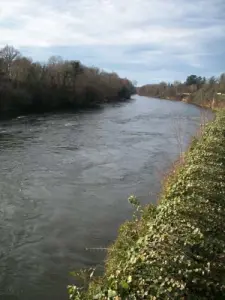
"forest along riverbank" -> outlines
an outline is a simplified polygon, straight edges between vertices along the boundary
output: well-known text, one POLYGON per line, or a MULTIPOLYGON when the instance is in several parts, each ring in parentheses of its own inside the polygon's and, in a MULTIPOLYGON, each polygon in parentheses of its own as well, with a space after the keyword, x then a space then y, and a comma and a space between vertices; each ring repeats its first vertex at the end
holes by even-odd
POLYGON ((24 57, 15 47, 6 46, 0 50, 0 118, 8 116, 17 116, 21 114, 40 113, 67 110, 74 110, 95 107, 105 103, 130 99, 131 95, 136 93, 135 88, 131 81, 125 78, 121 78, 115 73, 109 73, 94 67, 88 67, 84 65, 79 61, 71 60, 64 60, 60 57, 51 56, 46 63, 34 62, 29 57, 24 57))
POLYGON ((73 113, 33 115, 0 122, 0 159, 1 163, 0 178, 1 199, 0 204, 0 242, 1 246, 0 277, 0 299, 7 295, 18 300, 50 300, 68 300, 66 285, 74 282, 68 275, 69 271, 97 266, 97 274, 103 271, 105 252, 85 251, 85 248, 107 247, 116 239, 119 226, 126 220, 131 218, 133 211, 127 199, 132 193, 139 198, 142 204, 155 203, 160 191, 160 180, 180 153, 180 139, 183 152, 188 145, 190 139, 199 127, 203 115, 211 113, 207 110, 183 103, 136 96, 127 103, 110 104, 100 109, 73 113))
POLYGON ((207 79, 204 77, 193 75, 188 76, 185 82, 175 81, 172 83, 167 83, 163 82, 156 84, 147 84, 143 86, 137 88, 137 93, 142 96, 146 96, 159 98, 173 100, 181 101, 194 104, 200 106, 200 107, 219 108, 225 107, 225 72, 218 77, 212 77, 207 79))

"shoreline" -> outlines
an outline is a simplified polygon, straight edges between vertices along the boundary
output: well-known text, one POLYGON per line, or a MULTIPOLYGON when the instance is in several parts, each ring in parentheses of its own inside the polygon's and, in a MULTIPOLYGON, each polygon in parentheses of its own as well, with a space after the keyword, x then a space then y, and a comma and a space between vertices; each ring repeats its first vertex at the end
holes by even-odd
POLYGON ((153 98, 161 100, 167 100, 171 101, 182 102, 188 104, 194 105, 201 108, 205 108, 213 110, 216 109, 216 105, 215 104, 215 109, 212 104, 214 102, 212 101, 208 102, 210 103, 200 104, 196 103, 191 101, 192 100, 183 99, 173 98, 167 97, 165 98, 146 95, 142 95, 138 94, 139 96, 150 97, 148 98, 153 98))
POLYGON ((107 105, 127 102, 132 100, 132 95, 128 98, 120 98, 111 100, 107 100, 103 102, 89 104, 85 105, 76 106, 70 105, 72 106, 64 106, 53 109, 40 109, 15 111, 11 110, 12 111, 1 112, 0 110, 0 122, 3 121, 8 120, 22 116, 41 115, 50 114, 71 113, 77 113, 77 112, 100 109, 105 105, 107 105))

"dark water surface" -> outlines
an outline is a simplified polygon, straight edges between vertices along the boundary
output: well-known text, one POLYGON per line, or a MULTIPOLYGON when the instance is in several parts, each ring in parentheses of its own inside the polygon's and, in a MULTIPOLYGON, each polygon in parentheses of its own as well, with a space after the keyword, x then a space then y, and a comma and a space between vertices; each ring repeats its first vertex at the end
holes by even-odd
POLYGON ((110 106, 94 111, 21 117, 0 123, 0 299, 39 300, 67 300, 66 285, 71 281, 67 273, 72 270, 99 264, 101 270, 105 252, 88 251, 84 248, 106 247, 115 239, 119 225, 133 214, 126 198, 131 194, 137 195, 142 203, 155 202, 159 191, 162 175, 176 158, 179 152, 178 140, 182 139, 183 151, 190 138, 196 131, 200 123, 200 115, 207 111, 188 104, 135 96, 130 102, 110 106))

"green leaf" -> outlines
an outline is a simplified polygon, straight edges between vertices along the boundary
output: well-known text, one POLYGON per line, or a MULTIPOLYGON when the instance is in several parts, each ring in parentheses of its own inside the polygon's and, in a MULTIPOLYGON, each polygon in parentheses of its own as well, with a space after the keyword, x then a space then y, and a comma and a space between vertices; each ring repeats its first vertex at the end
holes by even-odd
POLYGON ((114 291, 110 289, 108 291, 108 297, 112 298, 113 297, 117 296, 117 295, 116 291, 114 291))
POLYGON ((130 287, 129 286, 127 282, 126 281, 122 281, 121 283, 121 287, 126 290, 130 287))

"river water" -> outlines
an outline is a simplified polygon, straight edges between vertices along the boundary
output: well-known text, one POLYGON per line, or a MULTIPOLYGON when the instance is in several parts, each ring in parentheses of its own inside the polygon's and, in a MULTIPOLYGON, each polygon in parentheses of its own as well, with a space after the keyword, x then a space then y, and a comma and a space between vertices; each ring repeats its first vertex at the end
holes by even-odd
POLYGON ((116 237, 119 225, 133 214, 127 199, 131 193, 139 197, 141 203, 156 202, 162 176, 177 157, 179 152, 185 149, 191 136, 195 133, 200 123, 201 115, 209 114, 205 110, 184 103, 135 96, 129 102, 111 105, 96 110, 74 113, 23 116, 7 121, 0 121, 0 299, 39 300, 67 300, 66 285, 71 282, 69 271, 98 265, 99 273, 103 268, 104 251, 85 250, 85 248, 107 247, 116 237))

